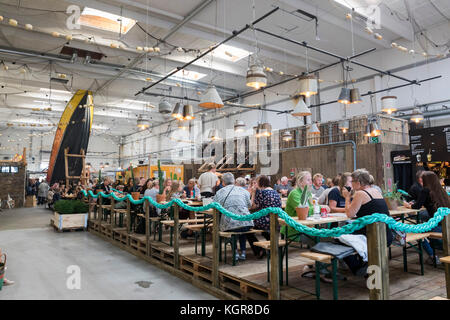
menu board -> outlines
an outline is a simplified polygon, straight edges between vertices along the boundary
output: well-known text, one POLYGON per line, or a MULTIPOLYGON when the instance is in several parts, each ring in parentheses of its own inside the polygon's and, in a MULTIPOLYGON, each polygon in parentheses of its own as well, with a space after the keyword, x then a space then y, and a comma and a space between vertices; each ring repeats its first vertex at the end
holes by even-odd
POLYGON ((413 158, 416 157, 417 162, 424 161, 424 162, 437 161, 450 161, 450 126, 441 126, 437 127, 416 129, 410 131, 410 142, 411 154, 413 158))

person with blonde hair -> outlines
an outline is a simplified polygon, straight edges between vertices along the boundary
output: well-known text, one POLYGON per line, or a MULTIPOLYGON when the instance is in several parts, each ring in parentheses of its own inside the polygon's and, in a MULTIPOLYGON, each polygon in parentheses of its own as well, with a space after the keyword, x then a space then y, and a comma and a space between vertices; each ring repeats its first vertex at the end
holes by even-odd
POLYGON ((313 177, 313 182, 311 186, 311 190, 312 194, 315 198, 319 198, 320 196, 323 192, 325 190, 322 185, 323 181, 323 175, 319 173, 315 173, 313 177))
POLYGON ((214 163, 210 163, 207 167, 208 171, 201 174, 198 180, 198 184, 200 189, 201 195, 202 196, 208 198, 212 197, 214 194, 214 189, 216 186, 219 179, 217 175, 216 174, 216 167, 214 163))

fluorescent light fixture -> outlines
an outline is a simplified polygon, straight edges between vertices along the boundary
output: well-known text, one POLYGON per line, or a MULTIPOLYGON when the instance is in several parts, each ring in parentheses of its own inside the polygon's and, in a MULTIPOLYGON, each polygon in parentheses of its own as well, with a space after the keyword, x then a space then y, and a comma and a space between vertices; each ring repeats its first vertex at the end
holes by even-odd
POLYGON ((252 52, 246 51, 246 50, 235 47, 228 45, 222 44, 211 53, 209 53, 215 57, 216 57, 227 61, 236 62, 252 54, 252 52))
MULTIPOLYGON (((184 79, 197 81, 201 79, 207 75, 205 74, 193 71, 185 70, 183 69, 174 74, 171 78, 177 77, 178 78, 184 79)), ((177 69, 173 69, 173 70, 168 73, 171 73, 177 69)))
POLYGON ((132 19, 109 13, 104 11, 93 9, 94 8, 85 7, 78 20, 78 23, 81 25, 94 28, 117 33, 125 34, 135 25, 136 21, 132 19))

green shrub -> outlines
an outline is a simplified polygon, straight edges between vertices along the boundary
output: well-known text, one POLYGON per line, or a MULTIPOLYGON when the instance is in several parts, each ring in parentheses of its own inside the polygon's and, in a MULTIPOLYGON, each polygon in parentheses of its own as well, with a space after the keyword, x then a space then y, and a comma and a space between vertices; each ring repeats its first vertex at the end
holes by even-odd
POLYGON ((55 202, 54 207, 55 211, 61 214, 69 214, 73 213, 73 205, 71 200, 57 200, 59 201, 55 202))
POLYGON ((71 201, 73 202, 73 213, 84 213, 88 212, 88 205, 82 201, 80 200, 71 201))

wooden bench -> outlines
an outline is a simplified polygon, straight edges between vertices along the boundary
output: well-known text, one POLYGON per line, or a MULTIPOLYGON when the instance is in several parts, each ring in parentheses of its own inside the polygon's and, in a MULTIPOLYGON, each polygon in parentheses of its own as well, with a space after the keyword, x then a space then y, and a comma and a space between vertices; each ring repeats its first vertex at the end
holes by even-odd
POLYGON ((224 261, 226 264, 226 248, 227 244, 230 244, 232 253, 232 265, 235 266, 236 264, 237 239, 239 235, 258 234, 264 232, 263 230, 258 230, 252 229, 246 232, 241 232, 223 231, 219 232, 219 261, 221 261, 221 255, 222 239, 226 239, 224 241, 224 261))
MULTIPOLYGON (((278 251, 279 263, 280 266, 279 271, 280 285, 283 285, 283 257, 285 254, 286 260, 286 286, 288 283, 288 251, 286 245, 286 241, 284 240, 279 240, 278 244, 278 248, 279 252, 278 251), (284 248, 285 250, 282 249, 284 248)), ((270 282, 270 241, 258 241, 253 243, 254 246, 259 247, 264 250, 265 250, 267 258, 267 281, 270 282)))
POLYGON ((423 250, 422 241, 427 238, 430 234, 431 233, 408 233, 406 236, 405 246, 404 244, 403 249, 403 256, 404 272, 408 272, 407 263, 407 250, 411 248, 413 248, 419 255, 419 259, 421 270, 421 274, 423 277, 424 273, 423 250), (416 242, 416 244, 412 243, 416 242))
POLYGON ((450 264, 450 256, 445 256, 447 257, 443 257, 439 260, 443 263, 446 264, 450 264))

